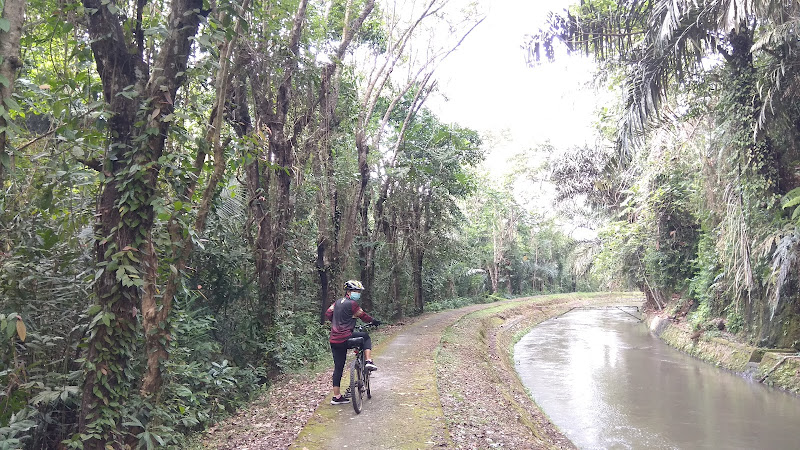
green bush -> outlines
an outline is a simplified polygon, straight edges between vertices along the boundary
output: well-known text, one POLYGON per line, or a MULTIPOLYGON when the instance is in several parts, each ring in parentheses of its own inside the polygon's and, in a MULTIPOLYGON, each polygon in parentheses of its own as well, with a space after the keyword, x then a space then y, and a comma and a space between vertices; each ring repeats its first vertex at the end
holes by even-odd
POLYGON ((693 329, 698 330, 702 328, 704 323, 708 321, 711 317, 712 313, 710 305, 706 302, 701 302, 695 311, 689 314, 689 323, 692 325, 693 329))
POLYGON ((474 304, 479 304, 498 300, 495 296, 482 296, 480 297, 455 297, 434 302, 428 303, 425 307, 427 312, 437 312, 445 310, 456 309, 474 304))
POLYGON ((691 262, 694 269, 694 276, 690 279, 689 286, 689 293, 691 297, 697 299, 700 304, 707 303, 714 309, 720 305, 715 305, 715 285, 719 276, 722 272, 716 251, 716 243, 714 238, 711 233, 704 232, 699 239, 697 257, 691 262))
POLYGON ((328 342, 329 336, 329 325, 319 324, 319 318, 314 314, 303 312, 283 311, 279 312, 274 333, 268 337, 269 341, 265 344, 264 348, 269 354, 282 372, 294 372, 327 357, 330 349, 328 342))
POLYGON ((37 421, 33 419, 37 412, 32 408, 26 407, 10 415, 9 420, 6 426, 0 427, 0 450, 5 450, 18 449, 29 443, 31 436, 30 430, 37 426, 37 421))
POLYGON ((734 311, 730 311, 727 316, 726 327, 730 332, 736 334, 743 330, 745 324, 743 316, 741 314, 734 311))
POLYGON ((258 386, 257 379, 264 375, 263 371, 251 367, 239 367, 234 365, 222 354, 220 345, 214 338, 213 334, 216 322, 212 316, 201 309, 195 309, 191 300, 187 305, 175 309, 174 332, 176 344, 165 367, 168 378, 164 388, 163 399, 164 407, 173 414, 179 414, 168 423, 176 424, 179 431, 184 432, 195 430, 197 425, 205 425, 218 419, 238 405, 249 399, 258 386))
MULTIPOLYGON (((12 313, 7 315, 0 314, 0 331, 7 340, 8 346, 0 347, 0 362, 3 368, 0 372, 0 381, 5 387, 0 394, 0 448, 54 448, 63 439, 75 431, 76 412, 79 404, 81 370, 70 371, 70 365, 57 357, 57 350, 63 349, 64 338, 43 334, 33 329, 33 320, 23 320, 21 315, 12 313), (24 322, 32 323, 29 329, 24 322)), ((74 351, 74 346, 70 346, 67 351, 74 351)))

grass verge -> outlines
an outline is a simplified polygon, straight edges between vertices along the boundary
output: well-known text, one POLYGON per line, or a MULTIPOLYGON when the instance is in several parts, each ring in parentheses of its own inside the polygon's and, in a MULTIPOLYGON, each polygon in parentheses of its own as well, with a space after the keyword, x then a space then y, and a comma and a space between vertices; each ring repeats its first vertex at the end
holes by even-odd
POLYGON ((574 448, 571 443, 549 420, 533 401, 518 378, 513 361, 513 344, 536 324, 578 307, 629 304, 640 304, 643 299, 640 293, 604 293, 600 294, 559 294, 511 300, 466 315, 446 330, 442 337, 436 358, 437 370, 437 386, 452 439, 456 447, 475 448, 495 447, 522 448, 574 448))

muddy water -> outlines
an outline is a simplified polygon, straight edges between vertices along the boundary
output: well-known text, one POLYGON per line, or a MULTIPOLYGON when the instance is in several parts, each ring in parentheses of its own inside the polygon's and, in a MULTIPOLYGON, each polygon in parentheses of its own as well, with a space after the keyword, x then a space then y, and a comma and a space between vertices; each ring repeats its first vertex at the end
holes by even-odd
POLYGON ((709 365, 672 349, 650 334, 647 327, 629 314, 618 309, 577 310, 538 325, 515 346, 515 361, 520 377, 534 399, 557 426, 581 449, 800 449, 800 398, 762 385, 709 365))

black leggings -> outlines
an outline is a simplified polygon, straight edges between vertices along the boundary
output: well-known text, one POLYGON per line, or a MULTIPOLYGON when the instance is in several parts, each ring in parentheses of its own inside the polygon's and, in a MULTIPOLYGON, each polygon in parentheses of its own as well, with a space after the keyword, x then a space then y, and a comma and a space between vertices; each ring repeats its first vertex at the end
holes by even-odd
MULTIPOLYGON (((330 343, 335 366, 332 378, 332 383, 334 387, 340 387, 342 377, 347 355, 347 341, 340 343, 330 343)), ((364 349, 371 349, 371 340, 368 333, 360 332, 354 332, 350 337, 364 337, 364 349)))

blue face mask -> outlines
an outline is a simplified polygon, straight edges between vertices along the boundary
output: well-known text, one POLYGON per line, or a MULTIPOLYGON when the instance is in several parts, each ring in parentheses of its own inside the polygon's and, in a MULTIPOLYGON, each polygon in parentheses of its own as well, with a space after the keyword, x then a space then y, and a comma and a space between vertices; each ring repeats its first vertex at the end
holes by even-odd
POLYGON ((361 293, 359 292, 351 292, 350 294, 350 298, 353 300, 359 300, 361 296, 361 293))

